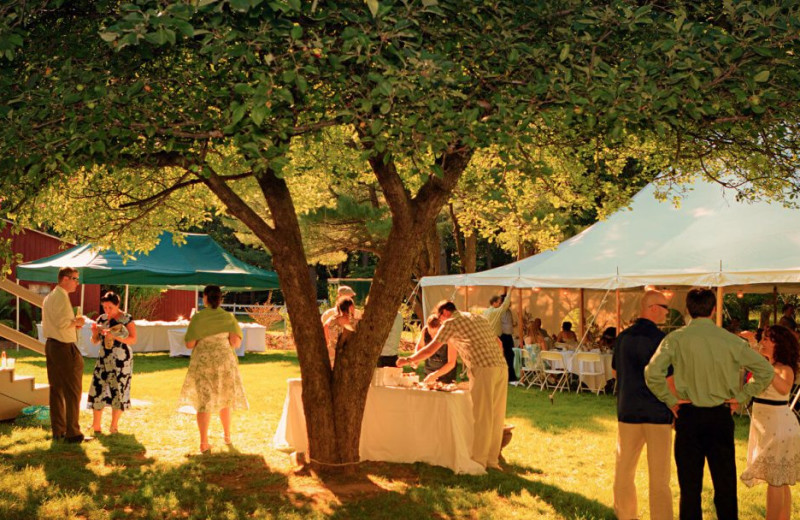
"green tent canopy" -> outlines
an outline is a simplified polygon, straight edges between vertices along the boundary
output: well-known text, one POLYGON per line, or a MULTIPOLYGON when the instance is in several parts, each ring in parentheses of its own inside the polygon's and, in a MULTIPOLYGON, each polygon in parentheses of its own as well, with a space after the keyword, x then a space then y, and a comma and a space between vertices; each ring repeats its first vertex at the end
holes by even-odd
POLYGON ((138 253, 131 259, 124 260, 122 255, 110 250, 98 250, 90 244, 80 245, 55 255, 16 266, 16 277, 20 280, 56 283, 59 269, 66 266, 78 269, 82 284, 127 285, 194 289, 200 286, 214 284, 230 289, 253 290, 279 289, 277 274, 242 262, 224 250, 210 236, 203 234, 182 234, 186 241, 183 245, 175 245, 172 233, 163 232, 157 247, 148 253, 138 253))

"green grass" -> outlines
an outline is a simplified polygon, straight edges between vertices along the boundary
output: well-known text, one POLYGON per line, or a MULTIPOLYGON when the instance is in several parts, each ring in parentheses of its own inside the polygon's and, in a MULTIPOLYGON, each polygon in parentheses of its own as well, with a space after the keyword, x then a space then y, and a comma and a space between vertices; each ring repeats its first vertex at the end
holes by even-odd
MULTIPOLYGON (((137 354, 135 361, 132 397, 152 403, 125 413, 120 424, 121 433, 78 446, 50 443, 48 425, 24 421, 0 423, 0 518, 78 518, 97 519, 120 518, 287 518, 395 519, 400 518, 472 518, 613 519, 612 492, 616 427, 613 397, 589 395, 556 395, 552 405, 546 392, 509 388, 508 421, 516 425, 512 442, 503 452, 509 464, 507 473, 490 472, 487 476, 457 476, 448 469, 421 464, 364 463, 355 477, 321 477, 295 473, 286 454, 272 449, 271 440, 281 414, 287 378, 300 376, 295 353, 275 351, 248 355, 241 362, 241 370, 251 409, 234 415, 234 448, 223 448, 218 420, 212 422, 213 455, 195 456, 199 441, 193 416, 176 413, 176 402, 189 361, 160 354, 137 354)), ((739 488, 740 518, 764 518, 765 488, 739 488)), ((16 371, 47 381, 43 357, 19 352, 16 371)), ((745 467, 748 420, 740 417, 737 421, 737 465, 740 473, 745 467)), ((642 518, 647 518, 647 469, 642 459, 637 477, 642 518)), ((710 479, 707 474, 703 514, 714 517, 710 479)), ((84 389, 88 387, 94 360, 85 360, 84 389)), ((91 425, 90 411, 82 411, 82 426, 91 425)), ((673 467, 673 488, 676 513, 678 493, 673 467)))

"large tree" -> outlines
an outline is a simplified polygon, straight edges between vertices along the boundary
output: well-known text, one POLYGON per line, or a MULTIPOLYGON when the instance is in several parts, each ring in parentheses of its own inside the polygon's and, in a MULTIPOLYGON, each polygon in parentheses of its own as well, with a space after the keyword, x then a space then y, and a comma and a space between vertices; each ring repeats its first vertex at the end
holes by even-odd
POLYGON ((749 176, 756 181, 741 188, 758 192, 795 188, 798 61, 798 7, 792 2, 776 6, 744 1, 699 3, 551 1, 547 2, 427 0, 312 1, 284 0, 110 1, 12 0, 0 6, 0 159, 2 208, 19 222, 47 221, 78 236, 123 249, 148 247, 159 230, 203 221, 205 208, 217 205, 242 222, 270 251, 294 325, 312 459, 324 464, 357 462, 360 424, 371 373, 423 243, 418 234, 429 231, 476 150, 486 147, 543 146, 594 150, 597 162, 620 145, 645 150, 641 158, 678 173, 703 169, 711 176, 733 164, 733 182, 749 176), (329 365, 292 190, 291 147, 332 127, 341 128, 372 173, 391 216, 391 228, 381 249, 367 310, 352 343, 329 365), (64 211, 77 195, 95 203, 95 220, 72 218, 64 211))

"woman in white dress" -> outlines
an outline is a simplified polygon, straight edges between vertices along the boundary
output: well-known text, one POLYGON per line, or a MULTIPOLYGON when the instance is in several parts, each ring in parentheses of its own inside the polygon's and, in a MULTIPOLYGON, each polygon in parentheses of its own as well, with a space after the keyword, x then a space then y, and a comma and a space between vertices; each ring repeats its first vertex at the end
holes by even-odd
POLYGON ((193 351, 179 401, 181 405, 191 405, 197 410, 197 422, 200 435, 200 450, 203 454, 211 449, 208 439, 208 432, 211 414, 218 412, 222 423, 225 444, 231 444, 231 409, 247 410, 249 406, 245 394, 235 352, 242 340, 242 331, 234 315, 221 308, 222 294, 219 286, 207 286, 203 293, 204 309, 194 314, 185 335, 186 346, 193 351))
POLYGON ((355 318, 355 305, 353 300, 348 296, 342 296, 337 300, 336 305, 337 313, 329 318, 323 323, 323 327, 331 365, 333 367, 337 351, 343 347, 349 337, 355 330, 356 319, 355 318))
POLYGON ((762 352, 773 365, 775 374, 769 387, 754 399, 748 446, 748 466, 740 477, 749 488, 760 482, 768 483, 766 514, 767 520, 786 520, 790 519, 791 505, 790 487, 800 479, 800 426, 792 411, 788 406, 789 396, 798 368, 800 353, 797 340, 788 329, 779 325, 768 328, 762 339, 762 352))

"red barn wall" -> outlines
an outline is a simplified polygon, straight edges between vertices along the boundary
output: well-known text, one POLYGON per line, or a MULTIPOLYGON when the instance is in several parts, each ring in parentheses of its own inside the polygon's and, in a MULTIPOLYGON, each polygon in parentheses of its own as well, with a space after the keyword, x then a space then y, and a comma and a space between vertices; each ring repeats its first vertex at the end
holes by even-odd
MULTIPOLYGON (((48 234, 33 230, 25 229, 17 235, 12 235, 10 225, 0 219, 0 239, 12 238, 12 252, 23 255, 21 263, 29 262, 57 254, 75 245, 48 234)), ((182 316, 188 319, 195 304, 195 291, 168 290, 162 296, 153 319, 167 321, 173 321, 182 316)), ((77 291, 70 296, 73 306, 80 306, 81 288, 84 292, 84 299, 83 310, 84 314, 89 315, 94 312, 102 312, 100 304, 100 285, 95 285, 79 286, 77 291)), ((40 282, 19 281, 21 285, 27 287, 34 285, 46 285, 51 288, 55 285, 55 279, 53 283, 47 284, 40 282)), ((8 276, 8 280, 15 281, 15 263, 12 267, 12 274, 8 276)), ((28 325, 21 323, 23 330, 28 330, 28 325)), ((120 294, 120 298, 124 299, 124 294, 120 294)))

